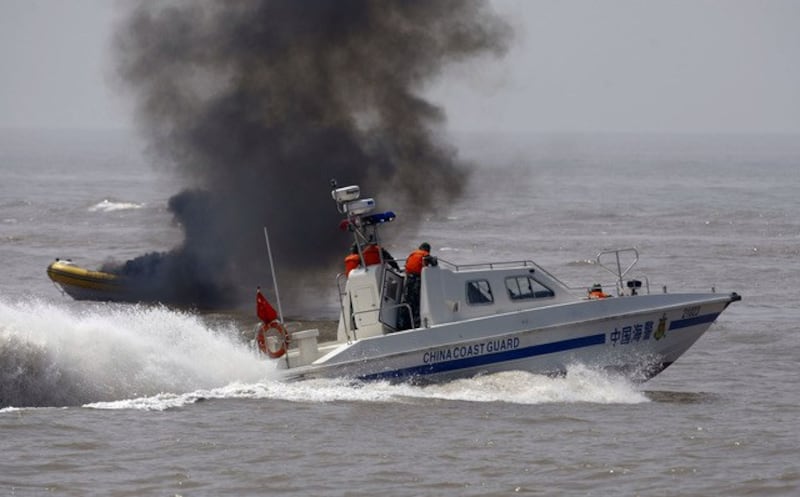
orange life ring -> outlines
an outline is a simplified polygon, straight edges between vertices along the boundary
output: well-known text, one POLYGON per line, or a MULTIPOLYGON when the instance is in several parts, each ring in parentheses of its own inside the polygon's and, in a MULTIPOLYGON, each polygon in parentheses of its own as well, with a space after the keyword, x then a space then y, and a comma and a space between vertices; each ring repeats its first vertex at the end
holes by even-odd
POLYGON ((272 358, 280 358, 285 354, 290 342, 290 335, 279 321, 276 320, 269 323, 262 323, 256 335, 256 340, 259 350, 272 358), (273 350, 268 344, 267 336, 272 336, 277 338, 278 348, 273 350))

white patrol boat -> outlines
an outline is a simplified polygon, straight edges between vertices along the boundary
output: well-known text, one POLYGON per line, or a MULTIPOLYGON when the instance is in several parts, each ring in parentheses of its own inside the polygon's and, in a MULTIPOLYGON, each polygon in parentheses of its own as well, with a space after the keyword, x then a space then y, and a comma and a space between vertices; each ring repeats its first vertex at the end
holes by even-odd
POLYGON ((736 293, 666 293, 651 293, 647 278, 625 279, 640 257, 634 247, 598 253, 597 263, 616 275, 611 296, 570 288, 530 260, 523 261, 460 265, 431 257, 421 273, 418 305, 410 300, 415 292, 404 291, 411 278, 382 257, 377 264, 366 262, 364 247, 378 242, 378 228, 396 217, 392 212, 373 214, 375 200, 360 198, 359 186, 337 188, 334 180, 332 196, 346 220, 341 223, 353 233, 362 265, 337 277, 341 306, 337 340, 318 344, 319 332, 314 329, 288 333, 259 291, 257 296, 262 324, 255 337, 260 350, 276 360, 287 378, 344 377, 360 380, 431 382, 508 370, 519 370, 550 375, 565 374, 569 366, 578 364, 621 372, 637 382, 649 379, 677 360, 710 326, 729 304, 741 299, 736 293), (262 305, 269 307, 272 312, 263 312, 262 305), (626 268, 621 260, 631 260, 626 268))

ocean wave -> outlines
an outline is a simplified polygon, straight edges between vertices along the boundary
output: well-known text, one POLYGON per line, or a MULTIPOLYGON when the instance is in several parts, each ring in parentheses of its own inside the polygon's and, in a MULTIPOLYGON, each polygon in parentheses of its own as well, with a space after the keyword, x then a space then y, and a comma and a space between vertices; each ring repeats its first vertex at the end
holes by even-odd
POLYGON ((142 208, 145 204, 141 203, 123 202, 113 201, 106 199, 88 208, 88 212, 112 212, 126 210, 133 210, 142 208))
POLYGON ((596 261, 587 259, 583 259, 585 260, 579 260, 571 261, 566 264, 566 266, 571 267, 593 266, 596 265, 596 261))
POLYGON ((10 303, 0 301, 0 394, 0 407, 53 407, 81 405, 94 402, 108 402, 158 395, 162 392, 191 392, 223 386, 237 380, 253 383, 264 379, 274 367, 263 360, 241 336, 233 323, 216 323, 211 327, 196 315, 161 307, 100 305, 90 308, 67 308, 41 301, 10 303))

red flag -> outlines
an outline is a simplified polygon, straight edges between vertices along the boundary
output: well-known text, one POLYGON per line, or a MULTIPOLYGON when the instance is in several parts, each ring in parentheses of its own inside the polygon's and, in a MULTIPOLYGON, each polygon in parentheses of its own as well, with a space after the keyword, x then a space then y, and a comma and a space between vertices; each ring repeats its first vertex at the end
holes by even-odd
POLYGON ((259 287, 257 290, 256 298, 257 314, 260 319, 265 323, 269 323, 278 318, 278 314, 261 292, 259 287))

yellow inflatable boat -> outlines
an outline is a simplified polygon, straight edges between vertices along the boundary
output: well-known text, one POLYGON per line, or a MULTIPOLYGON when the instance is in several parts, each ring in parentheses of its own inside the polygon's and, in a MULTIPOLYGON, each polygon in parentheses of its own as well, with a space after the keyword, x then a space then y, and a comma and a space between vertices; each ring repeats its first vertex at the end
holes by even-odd
POLYGON ((50 279, 66 293, 76 300, 95 300, 106 301, 125 300, 129 298, 124 278, 110 273, 86 269, 76 265, 68 260, 57 259, 47 267, 47 273, 50 279))

